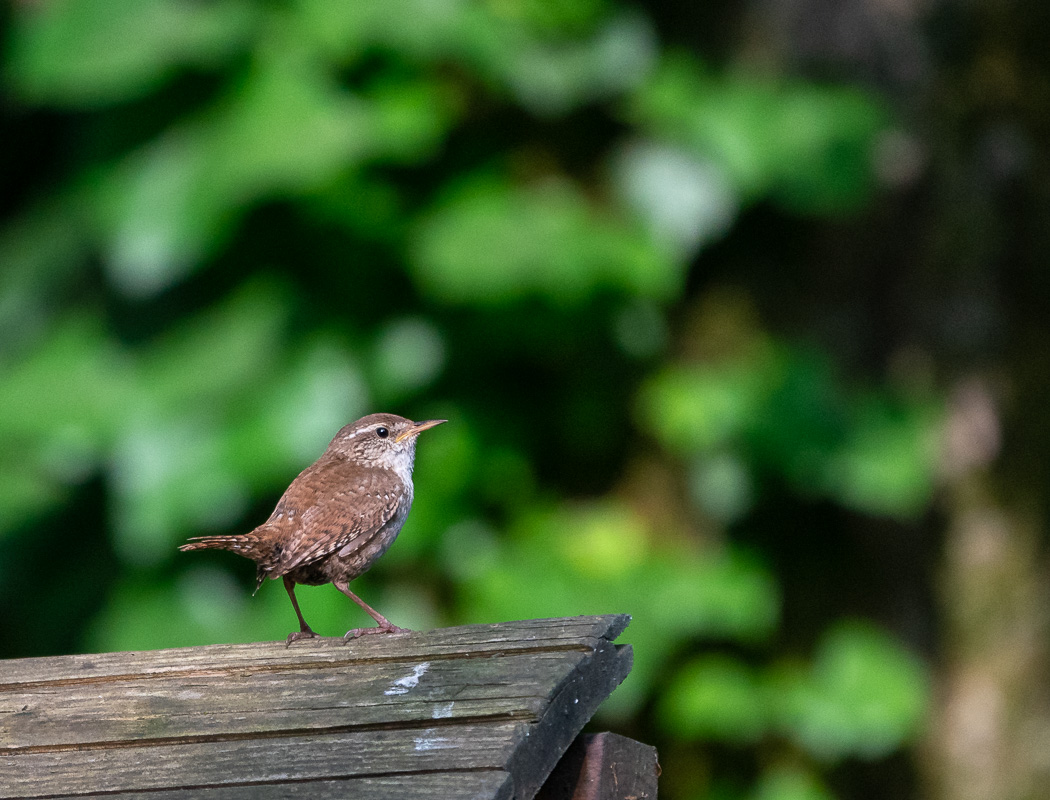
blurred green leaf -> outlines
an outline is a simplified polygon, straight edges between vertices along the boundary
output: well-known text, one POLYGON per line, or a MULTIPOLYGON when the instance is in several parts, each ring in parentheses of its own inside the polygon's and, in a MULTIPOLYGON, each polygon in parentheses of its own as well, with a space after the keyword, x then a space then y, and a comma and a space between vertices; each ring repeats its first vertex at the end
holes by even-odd
POLYGON ((740 662, 725 656, 713 655, 696 658, 678 672, 661 698, 660 716, 670 733, 688 739, 706 739, 742 744, 754 742, 764 733, 767 723, 767 715, 762 687, 750 669, 740 662))
POLYGON ((115 449, 111 477, 114 495, 113 524, 114 544, 120 556, 131 565, 152 566, 174 556, 174 546, 190 531, 200 529, 217 529, 234 522, 243 511, 248 501, 247 486, 224 464, 222 432, 215 422, 188 415, 172 417, 146 415, 130 419, 115 449))
POLYGON ((21 353, 19 358, 0 365, 0 473, 4 476, 0 493, 0 534, 24 523, 65 497, 68 489, 101 469, 120 429, 123 418, 139 401, 133 372, 127 370, 128 360, 117 345, 106 337, 99 322, 86 313, 65 315, 52 330, 39 332, 37 341, 21 353))
POLYGON ((879 393, 858 391, 836 378, 827 360, 786 346, 757 346, 725 359, 700 365, 666 367, 652 376, 639 394, 639 419, 671 453, 694 459, 691 486, 696 500, 716 517, 729 520, 749 503, 750 472, 759 469, 776 471, 804 494, 822 492, 849 507, 875 514, 906 516, 924 508, 932 491, 937 460, 936 443, 940 414, 930 400, 899 396, 890 390, 879 393))
POLYGON ((823 637, 811 671, 784 666, 771 674, 769 684, 775 717, 779 727, 815 756, 829 761, 854 755, 870 759, 884 757, 916 734, 925 719, 930 689, 925 669, 917 659, 887 635, 867 625, 852 623, 835 626, 823 637))
POLYGON ((448 86, 441 82, 430 80, 381 81, 364 93, 363 100, 368 103, 373 116, 371 154, 398 162, 412 163, 431 157, 449 130, 459 111, 457 98, 448 86))
POLYGON ((227 186, 208 181, 207 153, 209 130, 197 122, 187 122, 158 138, 114 167, 100 184, 95 201, 102 235, 106 238, 106 267, 115 286, 130 297, 144 297, 158 293, 188 275, 218 240, 228 235, 234 203, 225 194, 227 186))
POLYGON ((429 0, 393 0, 380 4, 351 4, 321 0, 301 0, 295 5, 296 20, 304 34, 329 57, 347 63, 361 58, 372 48, 394 52, 401 58, 423 64, 455 62, 484 80, 494 90, 510 93, 520 104, 539 114, 563 113, 583 103, 614 97, 641 82, 651 70, 657 48, 650 22, 640 14, 622 11, 614 13, 602 2, 548 4, 534 3, 531 10, 524 5, 459 4, 429 0))
POLYGON ((728 524, 739 519, 752 507, 755 500, 755 490, 751 476, 745 463, 738 457, 729 453, 714 453, 709 456, 699 458, 693 462, 688 472, 690 495, 697 505, 718 520, 728 524))
POLYGON ((352 350, 341 337, 327 333, 321 333, 293 346, 284 358, 278 371, 267 380, 266 391, 250 391, 250 401, 242 397, 238 401, 241 413, 236 414, 227 433, 230 459, 236 470, 260 487, 276 488, 319 456, 335 434, 344 424, 368 413, 372 406, 371 393, 360 365, 352 350))
POLYGON ((174 411, 184 409, 194 403, 208 406, 212 415, 219 411, 222 401, 240 401, 240 393, 250 391, 275 372, 287 316, 286 294, 277 286, 260 283, 246 285, 224 303, 190 319, 144 349, 142 372, 143 386, 156 406, 174 411))
POLYGON ((876 134, 887 125, 887 114, 869 94, 850 88, 826 87, 738 74, 715 76, 685 56, 666 57, 654 77, 637 91, 630 101, 629 117, 658 137, 676 142, 718 165, 729 177, 738 194, 753 200, 769 194, 792 208, 807 212, 836 213, 855 207, 869 196, 872 189, 872 152, 876 134))
POLYGON ((759 780, 754 792, 749 796, 749 800, 833 800, 834 796, 823 786, 816 776, 798 766, 790 765, 777 765, 765 771, 759 780))
POLYGON ((440 375, 446 359, 446 348, 443 337, 434 325, 422 318, 392 319, 380 333, 376 343, 374 358, 373 382, 382 396, 395 398, 425 387, 440 375))
POLYGON ((66 494, 53 478, 42 471, 28 469, 26 462, 32 456, 23 452, 12 452, 10 446, 8 451, 0 461, 0 474, 4 474, 4 480, 0 482, 0 539, 19 527, 29 523, 36 515, 57 504, 66 494))
POLYGON ((832 460, 827 471, 827 483, 834 493, 847 505, 870 513, 909 516, 920 512, 929 502, 933 488, 937 459, 937 445, 941 416, 932 406, 896 406, 876 401, 862 404, 857 415, 858 423, 849 439, 832 460))
POLYGON ((590 38, 542 42, 534 38, 510 57, 492 61, 491 65, 501 72, 520 103, 537 113, 547 115, 563 113, 586 102, 613 97, 641 83, 651 70, 656 50, 653 31, 647 20, 639 14, 621 14, 607 20, 596 28, 590 38))
POLYGON ((462 184, 431 212, 415 234, 412 252, 415 273, 422 288, 438 299, 452 303, 503 305, 535 294, 557 304, 579 304, 604 287, 652 297, 663 297, 677 289, 681 268, 646 236, 594 209, 567 183, 551 183, 524 189, 515 188, 498 179, 474 179, 462 184))
POLYGON ((86 440, 99 447, 112 440, 125 414, 136 403, 137 391, 133 373, 127 369, 126 355, 104 334, 100 321, 85 313, 66 315, 48 335, 19 359, 0 368, 0 407, 5 411, 0 416, 0 441, 26 439, 46 441, 55 429, 72 428, 82 433, 86 440))
POLYGON ((736 191, 721 168, 709 160, 699 158, 683 149, 654 141, 640 140, 630 142, 617 153, 613 162, 614 178, 618 192, 637 215, 645 221, 654 238, 665 242, 684 258, 693 257, 701 246, 725 233, 736 218, 739 202, 736 191))
POLYGON ((511 2, 487 2, 486 4, 494 14, 523 21, 542 31, 554 32, 573 31, 584 31, 594 25, 605 11, 605 4, 599 0, 515 0, 511 2))
POLYGON ((328 58, 343 63, 350 63, 362 57, 365 51, 376 46, 386 47, 404 57, 433 58, 447 54, 466 18, 477 18, 480 11, 450 2, 427 0, 389 0, 383 3, 346 3, 339 0, 297 0, 291 5, 294 15, 292 19, 298 32, 307 40, 316 44, 319 52, 328 58))
POLYGON ((764 401, 764 383, 761 364, 742 362, 707 368, 674 368, 666 369, 652 377, 640 395, 640 411, 642 420, 670 451, 680 454, 701 453, 736 442, 760 412, 764 401))
POLYGON ((153 295, 182 277, 229 235, 231 226, 251 203, 276 192, 301 192, 322 186, 332 172, 354 165, 381 150, 374 108, 338 88, 321 65, 292 48, 280 49, 275 46, 262 50, 246 75, 216 107, 174 127, 117 166, 102 185, 100 203, 109 243, 107 264, 117 285, 131 296, 153 295))
POLYGON ((209 65, 245 47, 256 20, 256 10, 251 3, 229 0, 200 3, 178 0, 51 0, 45 3, 22 3, 15 6, 16 18, 10 43, 8 77, 25 98, 38 102, 77 107, 123 101, 143 95, 186 64, 209 65))

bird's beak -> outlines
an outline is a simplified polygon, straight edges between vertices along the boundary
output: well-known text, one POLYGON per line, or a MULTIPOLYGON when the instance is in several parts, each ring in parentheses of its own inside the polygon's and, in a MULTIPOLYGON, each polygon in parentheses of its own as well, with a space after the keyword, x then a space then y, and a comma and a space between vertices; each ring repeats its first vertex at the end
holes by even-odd
POLYGON ((407 428, 406 430, 396 437, 395 442, 399 443, 405 439, 415 436, 424 431, 448 421, 443 419, 437 419, 433 420, 427 420, 413 423, 411 427, 407 428))

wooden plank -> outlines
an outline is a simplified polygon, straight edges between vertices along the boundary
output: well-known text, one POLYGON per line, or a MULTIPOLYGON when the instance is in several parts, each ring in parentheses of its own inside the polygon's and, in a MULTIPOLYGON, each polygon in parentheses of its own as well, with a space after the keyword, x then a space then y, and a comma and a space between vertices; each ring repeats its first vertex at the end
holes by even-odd
POLYGON ((524 734, 524 723, 497 724, 258 738, 229 741, 211 741, 24 753, 4 756, 0 761, 0 798, 24 798, 142 790, 270 783, 285 783, 344 778, 486 769, 502 770, 524 734))
POLYGON ((555 651, 467 660, 383 662, 368 670, 338 665, 315 669, 250 674, 232 681, 228 675, 176 675, 164 681, 141 678, 59 686, 30 684, 26 690, 0 692, 0 750, 83 745, 127 739, 169 739, 282 731, 365 728, 394 724, 447 724, 488 718, 537 720, 548 702, 551 687, 560 685, 579 664, 580 654, 555 651))
POLYGON ((19 685, 50 682, 60 684, 134 675, 163 677, 173 673, 270 671, 285 668, 317 667, 332 663, 369 664, 386 660, 466 658, 523 650, 566 648, 580 650, 596 646, 602 639, 613 640, 625 629, 630 620, 629 615, 607 615, 463 626, 377 637, 363 637, 345 644, 340 637, 298 641, 288 648, 283 641, 115 653, 0 660, 0 691, 19 685))
POLYGON ((512 778, 506 771, 446 771, 407 778, 403 775, 232 786, 204 787, 107 794, 53 796, 52 800, 103 796, 108 800, 239 800, 345 800, 493 800, 511 800, 512 778))
POLYGON ((409 797, 429 782, 431 796, 531 798, 579 730, 630 669, 631 648, 611 644, 630 619, 624 615, 474 626, 361 640, 345 646, 338 640, 203 647, 149 652, 0 662, 0 797, 83 796, 102 792, 167 793, 183 790, 196 796, 322 796, 302 787, 366 797, 409 797), (463 788, 459 795, 440 789, 452 785, 463 788), (256 794, 242 795, 240 786, 259 790, 256 794), (386 794, 389 780, 400 789, 386 794))
POLYGON ((658 778, 660 771, 655 748, 616 734, 602 733, 594 735, 580 736, 566 752, 538 794, 535 800, 656 800, 658 778))

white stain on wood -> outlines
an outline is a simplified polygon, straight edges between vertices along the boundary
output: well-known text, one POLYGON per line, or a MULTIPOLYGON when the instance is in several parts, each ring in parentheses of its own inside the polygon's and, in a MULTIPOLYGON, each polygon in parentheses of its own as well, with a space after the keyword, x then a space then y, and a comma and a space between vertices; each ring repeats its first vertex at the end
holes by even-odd
POLYGON ((453 715, 454 702, 449 702, 446 704, 438 705, 434 707, 432 714, 433 719, 449 718, 453 715))
POLYGON ((428 670, 430 666, 430 662, 424 662, 413 668, 412 674, 403 677, 393 682, 390 688, 383 693, 388 696, 404 695, 418 684, 420 679, 428 670))

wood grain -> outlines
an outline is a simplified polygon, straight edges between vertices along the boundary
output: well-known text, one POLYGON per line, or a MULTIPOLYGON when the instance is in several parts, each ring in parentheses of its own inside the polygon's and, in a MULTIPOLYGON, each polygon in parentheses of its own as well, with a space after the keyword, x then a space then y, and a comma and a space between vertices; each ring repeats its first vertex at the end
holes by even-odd
POLYGON ((631 668, 631 648, 611 643, 630 620, 623 615, 470 626, 360 640, 345 645, 339 640, 232 645, 0 662, 0 798, 73 796, 132 792, 137 797, 267 797, 326 796, 531 798, 588 719, 631 668))
POLYGON ((411 660, 415 658, 466 658, 496 654, 513 650, 592 649, 602 640, 615 640, 631 621, 629 615, 606 615, 543 620, 532 620, 444 628, 431 631, 362 638, 346 643, 339 637, 297 641, 290 648, 283 641, 241 644, 223 644, 149 651, 18 659, 0 661, 0 692, 12 684, 81 681, 122 677, 130 675, 168 675, 174 673, 242 670, 246 672, 338 663, 369 663, 390 659, 411 660))
MULTIPOLYGON (((106 795, 106 800, 195 800, 204 796, 208 800, 292 800, 300 798, 315 800, 390 800, 480 800, 510 800, 513 788, 511 776, 504 771, 453 771, 427 774, 414 774, 408 779, 402 775, 268 784, 244 784, 237 786, 199 787, 112 794, 106 795)), ((77 795, 58 795, 57 799, 77 797, 77 795)))

